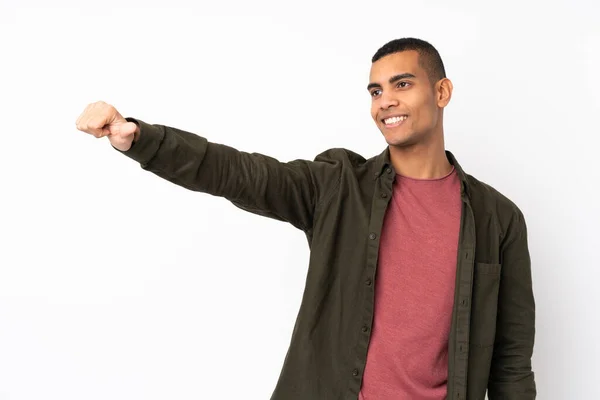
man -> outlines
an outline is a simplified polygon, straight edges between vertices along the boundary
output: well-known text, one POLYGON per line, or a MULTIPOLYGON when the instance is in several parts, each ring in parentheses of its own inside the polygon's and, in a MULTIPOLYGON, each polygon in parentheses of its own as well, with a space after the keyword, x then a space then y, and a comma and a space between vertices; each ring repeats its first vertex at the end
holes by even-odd
POLYGON ((443 113, 454 89, 437 51, 430 43, 414 38, 403 38, 386 43, 373 57, 368 90, 372 100, 371 115, 388 144, 381 155, 368 159, 346 149, 329 149, 312 160, 296 160, 285 163, 261 154, 243 152, 175 128, 123 117, 110 105, 100 102, 89 105, 76 122, 78 129, 98 137, 108 136, 113 147, 141 164, 142 168, 182 187, 223 197, 244 210, 290 223, 305 232, 311 251, 305 291, 287 355, 272 400, 484 399, 487 389, 490 400, 535 399, 536 391, 531 362, 534 340, 534 308, 526 224, 520 208, 493 188, 463 171, 453 154, 444 148, 443 113))

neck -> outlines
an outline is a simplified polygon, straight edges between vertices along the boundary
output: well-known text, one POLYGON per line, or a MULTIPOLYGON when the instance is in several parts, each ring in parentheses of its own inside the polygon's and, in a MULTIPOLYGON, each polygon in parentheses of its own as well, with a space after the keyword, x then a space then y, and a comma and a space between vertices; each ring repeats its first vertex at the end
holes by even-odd
POLYGON ((397 174, 416 179, 434 179, 443 177, 450 173, 452 166, 446 157, 443 135, 435 135, 429 143, 420 143, 409 147, 389 146, 390 156, 391 162, 397 174))

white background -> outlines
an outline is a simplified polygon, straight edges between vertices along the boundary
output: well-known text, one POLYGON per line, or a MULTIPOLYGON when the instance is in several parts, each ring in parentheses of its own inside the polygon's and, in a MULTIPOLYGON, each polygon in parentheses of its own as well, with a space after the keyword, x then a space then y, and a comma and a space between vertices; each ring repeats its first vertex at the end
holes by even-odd
POLYGON ((112 149, 108 143, 76 130, 75 121, 88 103, 102 100, 114 105, 123 115, 188 130, 243 150, 266 153, 283 161, 313 157, 329 147, 345 147, 369 157, 381 152, 386 144, 369 116, 368 76, 372 54, 388 40, 409 35, 430 41, 440 51, 456 90, 445 114, 446 148, 454 152, 464 169, 508 196, 523 210, 528 224, 537 312, 537 331, 534 363, 540 399, 600 399, 600 271, 598 134, 600 52, 599 3, 593 1, 453 2, 290 2, 72 1, 32 2, 0 0, 0 115, 2 123, 0 150, 0 400, 101 399, 269 399, 279 374, 303 291, 309 251, 304 235, 290 225, 245 213, 222 199, 182 189, 141 169, 139 165, 112 149))

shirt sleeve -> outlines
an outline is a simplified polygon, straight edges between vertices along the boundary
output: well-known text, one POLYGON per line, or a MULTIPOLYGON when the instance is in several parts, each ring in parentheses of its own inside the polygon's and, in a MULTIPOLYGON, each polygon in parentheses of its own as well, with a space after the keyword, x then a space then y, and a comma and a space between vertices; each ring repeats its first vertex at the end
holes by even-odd
POLYGON ((225 198, 238 207, 253 213, 287 222, 304 231, 312 229, 314 214, 318 204, 327 198, 338 186, 341 174, 341 160, 330 156, 331 152, 324 152, 313 160, 295 160, 288 162, 281 162, 274 158, 263 154, 244 152, 229 146, 208 141, 205 137, 169 126, 148 123, 128 116, 127 121, 136 123, 140 128, 139 139, 126 151, 116 150, 139 163, 142 168, 184 188, 225 198))
POLYGON ((496 335, 489 381, 488 386, 488 396, 490 400, 533 400, 536 396, 536 387, 531 361, 534 346, 535 326, 535 304, 532 286, 531 263, 528 247, 527 228, 525 220, 521 211, 517 210, 509 227, 502 248, 502 268, 500 284, 496 335))

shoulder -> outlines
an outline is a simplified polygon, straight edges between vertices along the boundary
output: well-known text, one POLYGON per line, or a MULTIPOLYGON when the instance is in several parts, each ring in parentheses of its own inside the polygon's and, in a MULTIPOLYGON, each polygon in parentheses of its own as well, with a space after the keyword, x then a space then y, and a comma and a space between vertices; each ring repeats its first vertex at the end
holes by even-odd
POLYGON ((513 200, 490 184, 482 181, 469 174, 465 174, 468 182, 469 190, 469 198, 477 220, 495 220, 504 234, 509 230, 516 227, 524 227, 525 223, 525 218, 522 210, 513 200))
POLYGON ((320 153, 315 157, 315 161, 324 161, 333 160, 349 162, 353 164, 360 165, 364 164, 368 160, 360 154, 351 150, 344 148, 330 148, 325 150, 320 153))
POLYGON ((336 164, 343 169, 348 170, 361 170, 366 168, 368 169, 373 166, 381 155, 377 155, 367 158, 355 151, 345 148, 329 148, 320 153, 314 158, 314 162, 322 162, 336 164))

